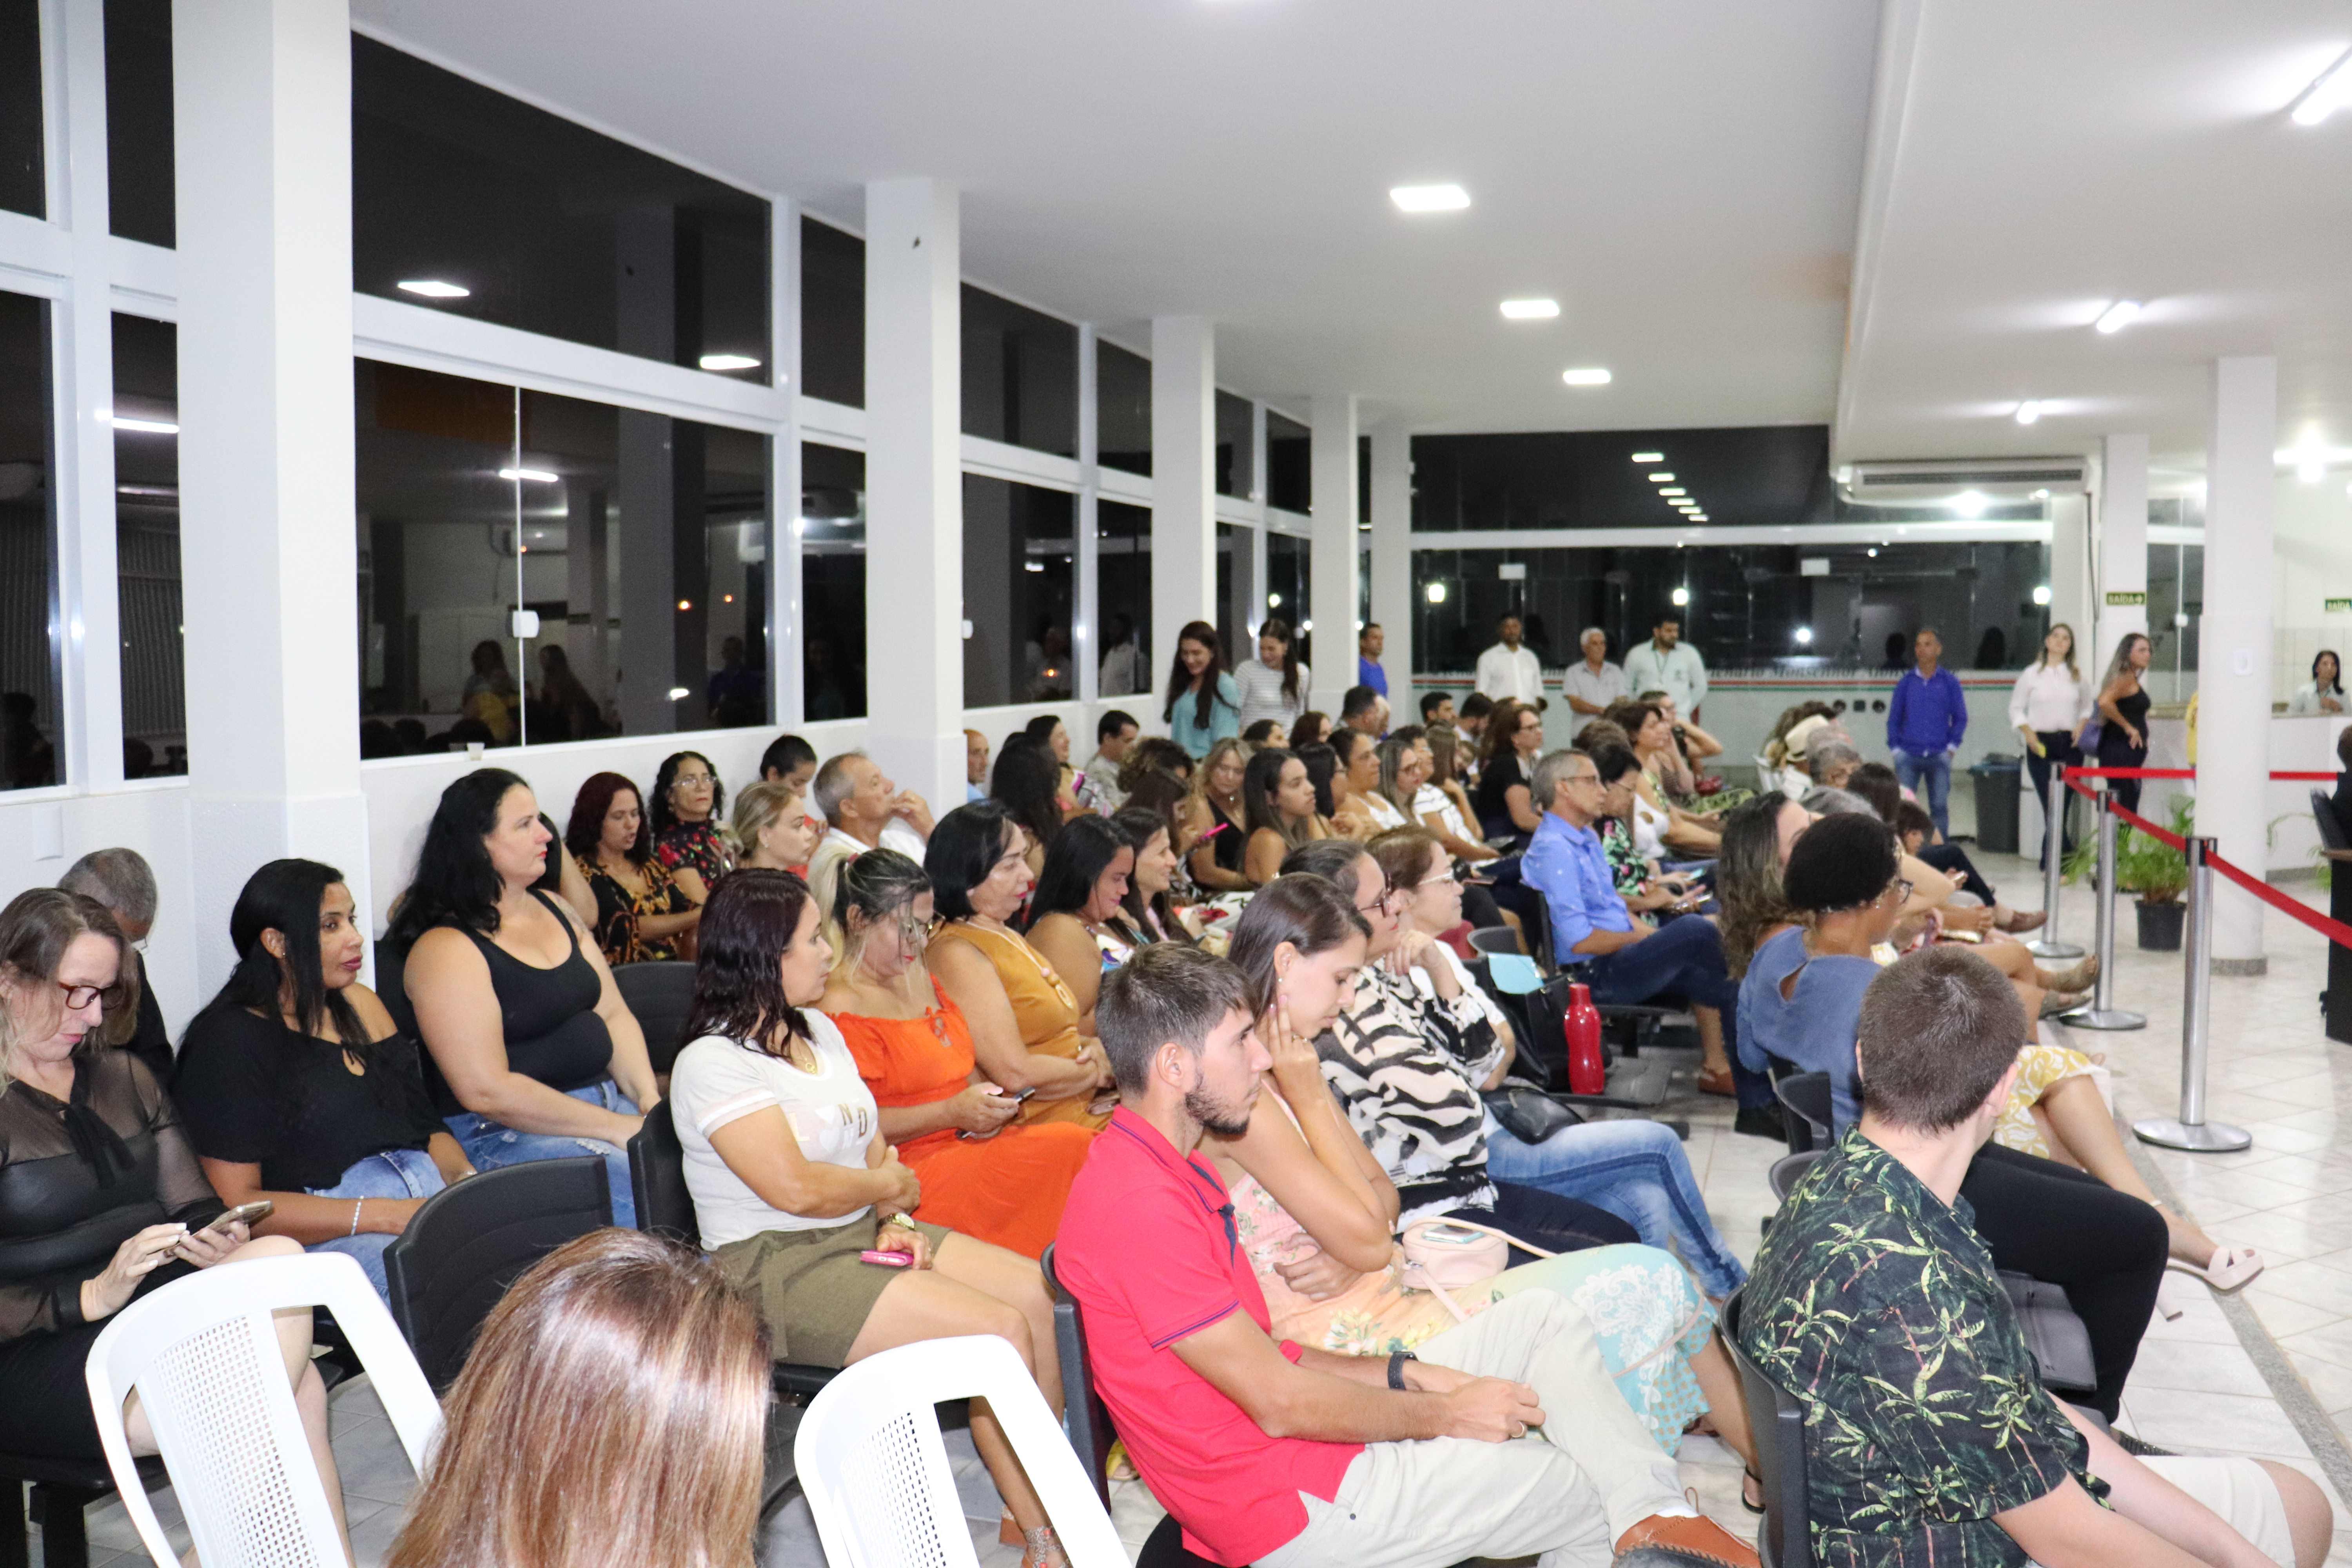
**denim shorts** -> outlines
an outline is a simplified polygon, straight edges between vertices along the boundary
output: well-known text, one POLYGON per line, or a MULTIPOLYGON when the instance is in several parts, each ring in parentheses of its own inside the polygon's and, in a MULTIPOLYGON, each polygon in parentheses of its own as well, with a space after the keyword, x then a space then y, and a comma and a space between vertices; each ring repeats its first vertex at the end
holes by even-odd
MULTIPOLYGON (((477 1171, 541 1160, 594 1155, 605 1160, 614 1225, 634 1229, 636 1222, 626 1152, 622 1147, 596 1139, 520 1131, 473 1112, 461 1111, 444 1121, 477 1171)), ((625 1117, 640 1114, 638 1109, 609 1079, 568 1092, 570 1097, 625 1117)))
MULTIPOLYGON (((367 1156, 349 1166, 335 1185, 307 1190, 313 1195, 330 1199, 420 1198, 432 1196, 446 1184, 428 1152, 395 1148, 367 1156)), ((344 1254, 359 1261, 380 1297, 389 1298, 383 1254, 395 1237, 386 1233, 369 1233, 336 1237, 309 1246, 305 1250, 344 1254)))

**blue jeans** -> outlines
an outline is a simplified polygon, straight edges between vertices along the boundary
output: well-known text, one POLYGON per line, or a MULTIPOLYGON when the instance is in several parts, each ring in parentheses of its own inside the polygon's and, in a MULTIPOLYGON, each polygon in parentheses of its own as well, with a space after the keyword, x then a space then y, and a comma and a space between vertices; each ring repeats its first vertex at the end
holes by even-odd
POLYGON ((1738 1103, 1742 1108, 1769 1105, 1775 1100, 1769 1078, 1746 1067, 1739 1058, 1738 1035, 1738 984, 1728 977, 1718 928, 1702 918, 1682 918, 1667 921, 1644 940, 1585 962, 1569 973, 1587 981, 1596 1005, 1636 1005, 1664 993, 1680 993, 1691 1005, 1715 1008, 1719 1015, 1726 1049, 1732 1067, 1738 1103))
MULTIPOLYGON (((635 1218, 626 1150, 598 1139, 522 1132, 472 1112, 461 1112, 445 1119, 449 1130, 477 1171, 535 1161, 593 1155, 604 1159, 612 1195, 613 1223, 619 1227, 635 1228, 635 1218)), ((609 1079, 568 1092, 570 1097, 625 1117, 638 1115, 638 1108, 609 1079)))
POLYGON ((1591 1121, 1558 1131, 1541 1144, 1529 1144, 1510 1134, 1489 1114, 1485 1121, 1489 1172, 1498 1181, 1527 1185, 1597 1205, 1635 1226, 1644 1244, 1678 1252, 1710 1297, 1721 1300, 1744 1283, 1748 1274, 1716 1230, 1677 1136, 1663 1124, 1640 1119, 1591 1121))
MULTIPOLYGON (((348 1167, 335 1185, 307 1190, 313 1195, 330 1199, 425 1198, 444 1189, 446 1183, 428 1152, 395 1148, 365 1157, 348 1167)), ((310 1245, 305 1250, 344 1254, 358 1261, 380 1297, 389 1300, 383 1254, 395 1237, 390 1234, 358 1234, 310 1245)))
POLYGON ((1948 796, 1949 792, 1951 758, 1947 752, 1919 755, 1897 750, 1894 754, 1894 766, 1902 786, 1918 795, 1925 781, 1924 802, 1939 835, 1948 838, 1948 796))

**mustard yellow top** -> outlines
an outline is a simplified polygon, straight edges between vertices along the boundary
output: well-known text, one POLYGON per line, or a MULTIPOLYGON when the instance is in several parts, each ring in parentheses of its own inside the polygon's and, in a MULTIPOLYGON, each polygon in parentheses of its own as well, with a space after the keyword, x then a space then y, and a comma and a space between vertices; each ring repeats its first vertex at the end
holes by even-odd
MULTIPOLYGON (((1018 935, 980 929, 963 921, 945 924, 932 940, 933 946, 962 941, 986 958, 1003 984, 1024 1046, 1030 1052, 1075 1059, 1080 1051, 1079 1010, 1075 995, 1042 955, 1018 935)), ((1035 1095, 1024 1104, 1018 1119, 1022 1122, 1072 1121, 1097 1130, 1108 1121, 1108 1110, 1097 1114, 1089 1109, 1097 1096, 1092 1093, 1053 1101, 1035 1095)))

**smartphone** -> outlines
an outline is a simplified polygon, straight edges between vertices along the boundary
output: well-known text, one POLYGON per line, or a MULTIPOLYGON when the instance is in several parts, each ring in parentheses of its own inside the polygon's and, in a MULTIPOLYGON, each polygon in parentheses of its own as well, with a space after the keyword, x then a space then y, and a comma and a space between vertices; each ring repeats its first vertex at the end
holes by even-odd
POLYGON ((1037 1092, 1036 1086, 1032 1085, 1010 1096, 1016 1104, 1023 1102, 1034 1096, 1037 1092))
POLYGON ((1465 1226, 1443 1223, 1431 1224, 1420 1232, 1421 1237, 1433 1242, 1446 1245, 1465 1245, 1483 1240, 1486 1233, 1465 1226))
POLYGON ((859 1259, 865 1263, 891 1268, 903 1268, 911 1266, 913 1260, 908 1254, 874 1250, 864 1250, 859 1253, 859 1259))
POLYGON ((274 1202, 270 1200, 257 1200, 230 1208, 204 1227, 205 1232, 223 1233, 233 1224, 242 1222, 249 1226, 268 1216, 274 1212, 274 1202))

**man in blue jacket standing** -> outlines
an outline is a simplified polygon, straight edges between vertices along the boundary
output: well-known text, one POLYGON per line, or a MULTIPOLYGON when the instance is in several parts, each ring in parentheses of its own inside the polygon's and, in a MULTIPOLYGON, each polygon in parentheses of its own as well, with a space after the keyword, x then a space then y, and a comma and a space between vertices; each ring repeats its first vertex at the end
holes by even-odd
POLYGON ((1964 735, 1968 721, 1964 692, 1958 677, 1939 665, 1942 647, 1935 629, 1922 627, 1914 640, 1916 668, 1899 678, 1888 711, 1887 738, 1900 784, 1917 794, 1925 781, 1924 801, 1940 836, 1948 837, 1948 800, 1952 760, 1964 735))

